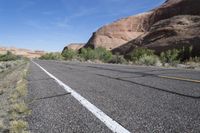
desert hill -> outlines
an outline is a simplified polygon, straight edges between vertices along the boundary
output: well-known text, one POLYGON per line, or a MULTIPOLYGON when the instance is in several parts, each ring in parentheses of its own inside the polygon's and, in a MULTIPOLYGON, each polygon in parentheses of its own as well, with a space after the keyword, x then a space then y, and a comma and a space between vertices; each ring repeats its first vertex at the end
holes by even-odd
POLYGON ((0 47, 0 54, 4 54, 8 51, 9 51, 16 55, 20 55, 28 58, 38 58, 45 54, 45 52, 44 51, 40 51, 38 50, 34 51, 26 49, 18 48, 10 47, 12 48, 4 47, 0 47))

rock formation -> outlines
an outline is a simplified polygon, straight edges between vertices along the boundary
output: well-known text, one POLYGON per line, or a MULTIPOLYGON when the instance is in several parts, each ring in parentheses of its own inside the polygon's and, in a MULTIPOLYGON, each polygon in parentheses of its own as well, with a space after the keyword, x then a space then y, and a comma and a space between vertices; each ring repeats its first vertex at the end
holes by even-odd
POLYGON ((144 33, 148 28, 147 17, 148 19, 152 12, 149 12, 141 14, 135 16, 131 16, 117 21, 111 24, 104 26, 95 32, 87 43, 85 47, 90 47, 94 48, 99 47, 103 47, 109 50, 111 50, 124 44, 131 40, 136 38, 144 33))
POLYGON ((191 45, 193 45, 196 49, 195 53, 197 53, 199 48, 198 44, 200 43, 200 37, 199 33, 200 27, 200 19, 199 21, 200 10, 199 5, 200 7, 200 1, 198 0, 167 0, 165 3, 158 8, 154 9, 148 20, 147 19, 149 27, 145 33, 140 36, 121 46, 117 48, 112 50, 115 54, 117 52, 122 54, 126 54, 133 50, 136 47, 145 47, 150 48, 154 50, 159 53, 160 52, 168 49, 177 48, 182 48, 183 46, 187 47, 191 45))
POLYGON ((86 43, 72 43, 68 45, 63 49, 63 51, 68 49, 77 50, 81 49, 85 44, 86 43))
POLYGON ((167 0, 162 5, 148 12, 140 14, 135 16, 131 16, 117 21, 102 27, 94 33, 85 46, 86 47, 90 47, 94 48, 99 47, 103 47, 114 52, 118 52, 122 54, 126 54, 131 51, 136 47, 147 47, 155 50, 158 52, 169 49, 174 48, 179 48, 184 46, 193 45, 197 48, 197 43, 199 43, 199 30, 200 0, 167 0))

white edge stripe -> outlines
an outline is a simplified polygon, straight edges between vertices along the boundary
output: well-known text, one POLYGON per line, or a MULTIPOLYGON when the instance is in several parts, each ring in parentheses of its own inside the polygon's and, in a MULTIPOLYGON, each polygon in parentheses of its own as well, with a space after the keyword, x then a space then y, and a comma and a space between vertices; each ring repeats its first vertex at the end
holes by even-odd
POLYGON ((100 120, 111 130, 115 133, 132 133, 126 129, 119 124, 107 115, 102 111, 96 107, 96 106, 91 103, 86 99, 79 94, 68 86, 61 81, 46 70, 38 64, 36 63, 37 62, 31 61, 35 64, 40 68, 52 78, 61 86, 68 92, 70 92, 72 96, 76 99, 86 108, 94 115, 100 120))

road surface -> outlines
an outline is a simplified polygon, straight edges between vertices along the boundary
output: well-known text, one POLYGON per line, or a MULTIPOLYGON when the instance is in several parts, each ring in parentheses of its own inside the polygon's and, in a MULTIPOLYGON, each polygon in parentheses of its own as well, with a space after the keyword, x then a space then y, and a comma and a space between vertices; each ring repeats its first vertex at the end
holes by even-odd
POLYGON ((121 126, 124 130, 120 131, 127 131, 133 133, 200 133, 200 71, 190 70, 166 69, 151 67, 147 67, 119 65, 98 64, 80 63, 70 62, 48 61, 34 60, 35 63, 31 62, 30 71, 28 78, 29 84, 28 82, 29 91, 28 98, 30 101, 29 106, 32 110, 32 114, 27 119, 29 123, 29 127, 32 133, 111 133, 114 131, 106 123, 105 119, 102 120, 96 115, 82 102, 82 103, 71 93, 67 92, 65 88, 57 82, 54 78, 50 77, 47 73, 49 73, 78 94, 93 105, 111 119, 117 124, 117 127, 121 126))

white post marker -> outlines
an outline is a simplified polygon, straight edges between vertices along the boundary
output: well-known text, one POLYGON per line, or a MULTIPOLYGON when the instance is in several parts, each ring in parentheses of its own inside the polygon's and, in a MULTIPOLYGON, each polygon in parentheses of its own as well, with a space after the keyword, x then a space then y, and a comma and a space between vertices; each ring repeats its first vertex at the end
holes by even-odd
POLYGON ((88 100, 83 97, 78 93, 71 88, 65 84, 60 80, 46 70, 38 64, 36 63, 37 62, 31 61, 35 64, 40 68, 47 74, 52 78, 61 86, 68 92, 71 93, 72 96, 77 100, 86 108, 94 115, 100 120, 111 130, 115 133, 132 133, 126 129, 121 125, 115 121, 94 105, 88 101, 88 100))

